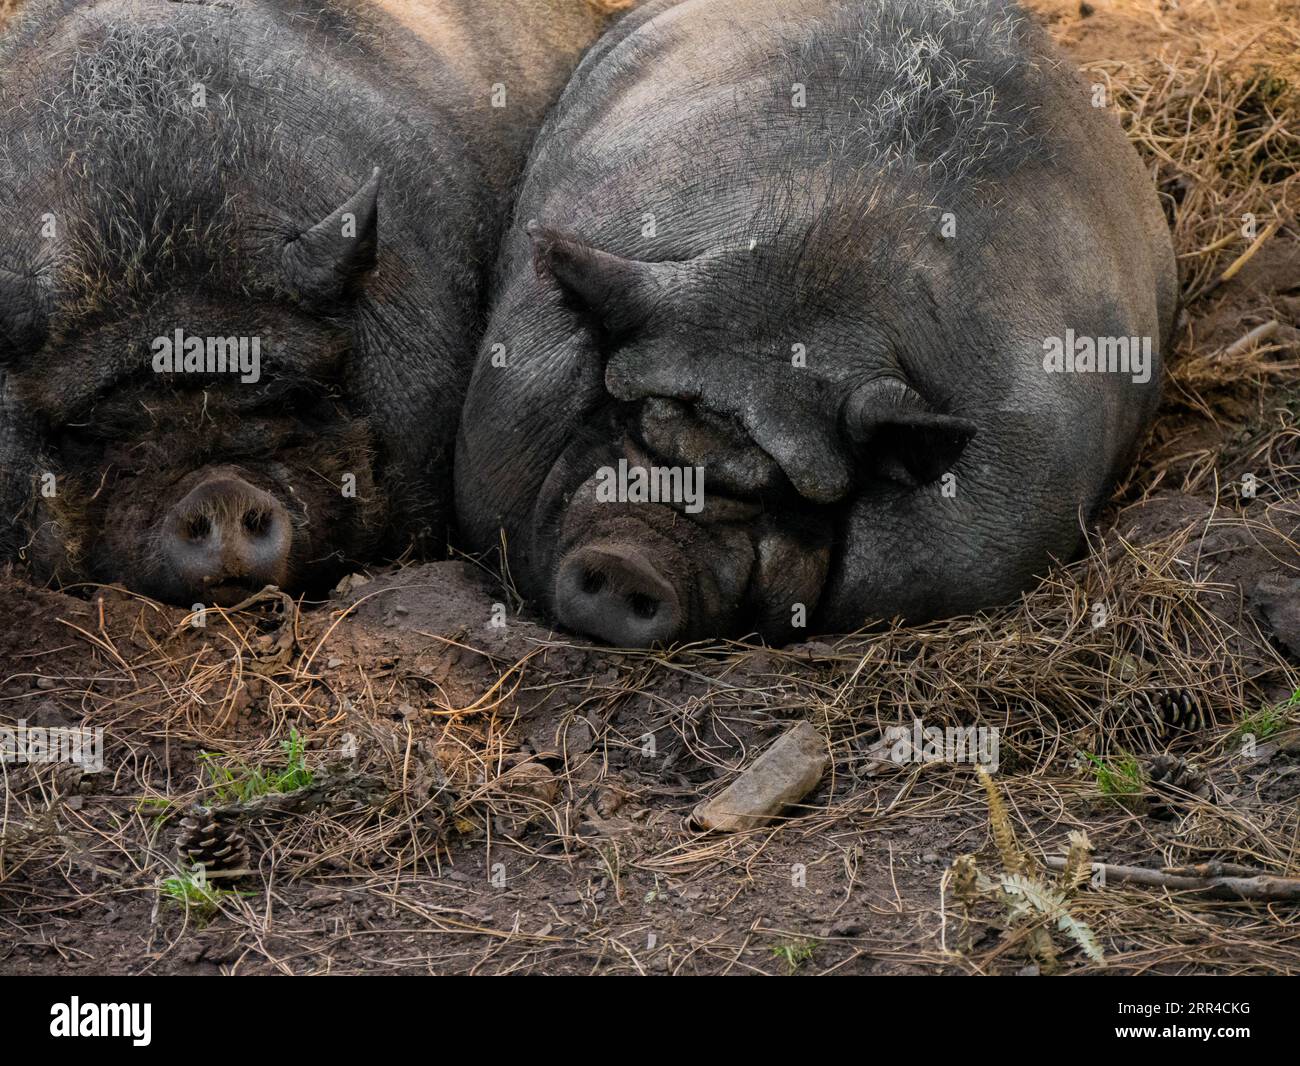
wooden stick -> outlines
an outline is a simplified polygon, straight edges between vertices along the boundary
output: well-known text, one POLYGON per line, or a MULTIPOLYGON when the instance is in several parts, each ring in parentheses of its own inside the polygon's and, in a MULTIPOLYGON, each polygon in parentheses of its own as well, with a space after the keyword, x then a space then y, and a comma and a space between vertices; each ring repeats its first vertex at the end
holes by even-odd
POLYGON ((1261 875, 1261 870, 1236 864, 1213 860, 1207 862, 1186 866, 1163 867, 1163 872, 1174 875, 1207 878, 1212 878, 1225 876, 1240 877, 1250 877, 1261 875))
POLYGON ((1197 297, 1208 295, 1233 278, 1273 235, 1281 226, 1284 220, 1283 216, 1278 216, 1262 231, 1258 235, 1248 248, 1229 265, 1221 274, 1198 293, 1197 297))
MULTIPOLYGON (((1094 863, 1090 865, 1094 872, 1100 870, 1107 881, 1125 882, 1165 888, 1175 891, 1189 891, 1208 898, 1259 901, 1300 900, 1300 879, 1257 873, 1250 876, 1188 876, 1147 868, 1094 863)), ((1067 859, 1062 857, 1049 857, 1044 861, 1051 870, 1063 870, 1067 859)), ((1241 867, 1227 867, 1236 870, 1246 869, 1241 867)), ((1208 869, 1216 864, 1205 864, 1208 869)))
POLYGON ((1228 359, 1244 353, 1253 347, 1272 337, 1280 329, 1280 323, 1276 320, 1272 320, 1252 329, 1221 352, 1223 358, 1228 359))
POLYGON ((344 804, 379 805, 391 793, 386 784, 375 776, 356 772, 343 766, 332 766, 315 772, 312 783, 293 792, 281 793, 267 793, 242 802, 218 803, 199 803, 202 807, 219 815, 232 817, 251 818, 271 815, 302 814, 321 808, 344 804))

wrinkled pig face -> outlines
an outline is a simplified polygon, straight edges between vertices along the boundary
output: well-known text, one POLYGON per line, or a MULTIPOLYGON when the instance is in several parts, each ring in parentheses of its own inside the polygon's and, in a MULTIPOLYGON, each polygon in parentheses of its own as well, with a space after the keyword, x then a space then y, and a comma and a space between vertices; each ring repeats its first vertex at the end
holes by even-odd
POLYGON ((29 556, 45 577, 119 582, 150 596, 186 605, 200 602, 230 605, 268 584, 316 591, 371 545, 385 514, 373 482, 368 431, 321 382, 334 380, 347 346, 346 334, 280 308, 234 308, 227 302, 188 298, 164 300, 146 312, 50 342, 44 362, 76 372, 17 373, 17 389, 45 424, 29 556), (233 337, 244 342, 242 370, 214 374, 165 364, 166 340, 174 347, 178 328, 188 338, 233 337), (117 366, 122 372, 109 380, 96 380, 99 368, 117 366))
MULTIPOLYGON (((387 517, 372 468, 372 434, 341 397, 353 336, 348 320, 359 282, 377 261, 378 171, 326 219, 298 233, 269 232, 246 256, 239 278, 212 283, 211 250, 173 268, 161 263, 125 291, 111 271, 81 267, 117 237, 96 215, 60 252, 20 273, 0 269, 0 355, 11 391, 36 435, 25 556, 46 579, 119 582, 143 593, 180 604, 237 602, 268 584, 313 593, 374 545, 387 517)), ((239 247, 239 232, 212 226, 217 247, 239 247)))
POLYGON ((562 289, 567 305, 589 331, 598 354, 590 383, 590 417, 556 462, 538 501, 536 563, 554 576, 542 582, 563 625, 629 647, 754 629, 777 640, 789 637, 813 615, 827 580, 840 516, 850 501, 875 500, 880 506, 931 486, 958 460, 976 426, 943 411, 944 401, 923 395, 901 368, 895 345, 863 339, 881 335, 825 284, 820 307, 798 292, 774 300, 772 284, 745 285, 733 262, 641 263, 615 257, 533 224, 532 233, 539 278, 562 289), (763 292, 761 304, 735 294, 763 292), (800 361, 817 352, 817 366, 800 361))

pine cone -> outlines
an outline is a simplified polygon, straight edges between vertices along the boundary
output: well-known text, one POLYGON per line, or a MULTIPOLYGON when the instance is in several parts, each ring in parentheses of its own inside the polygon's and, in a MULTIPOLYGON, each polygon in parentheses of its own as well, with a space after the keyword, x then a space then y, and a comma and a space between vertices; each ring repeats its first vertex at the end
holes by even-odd
POLYGON ((1146 690, 1138 694, 1137 703, 1139 713, 1147 719, 1156 735, 1163 738, 1173 734, 1203 730, 1207 724, 1207 716, 1199 704, 1194 693, 1186 688, 1146 690))
POLYGON ((208 875, 248 869, 250 859, 248 845, 235 819, 218 815, 209 808, 195 805, 181 821, 177 839, 177 851, 185 866, 202 865, 208 875))
POLYGON ((1144 776, 1151 795, 1148 800, 1148 814, 1153 818, 1170 819, 1192 802, 1190 797, 1196 797, 1209 802, 1214 802, 1214 790, 1211 783, 1202 771, 1185 760, 1169 754, 1157 754, 1144 762, 1144 776))

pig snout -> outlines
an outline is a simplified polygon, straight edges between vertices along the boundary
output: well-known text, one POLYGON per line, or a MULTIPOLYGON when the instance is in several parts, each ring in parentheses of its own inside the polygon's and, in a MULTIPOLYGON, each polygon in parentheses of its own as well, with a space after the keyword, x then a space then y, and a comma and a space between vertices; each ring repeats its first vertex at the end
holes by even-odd
POLYGON ((287 580, 293 535, 289 514, 275 497, 230 473, 204 479, 170 509, 164 520, 162 550, 179 586, 195 597, 228 607, 266 584, 284 585, 287 580))
POLYGON ((621 647, 648 647, 656 642, 668 643, 680 636, 685 618, 678 593, 641 548, 633 544, 606 543, 583 546, 568 554, 561 563, 556 580, 557 615, 562 625, 621 647))

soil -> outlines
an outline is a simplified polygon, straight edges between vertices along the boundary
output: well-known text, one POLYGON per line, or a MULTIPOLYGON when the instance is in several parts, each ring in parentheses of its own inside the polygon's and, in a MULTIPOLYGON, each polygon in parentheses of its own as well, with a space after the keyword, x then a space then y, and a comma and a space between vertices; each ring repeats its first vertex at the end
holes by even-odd
POLYGON ((1277 20, 1296 20, 1296 8, 1293 0, 1111 0, 1033 0, 1025 6, 1039 16, 1053 36, 1081 66, 1096 62, 1141 62, 1169 47, 1187 49, 1194 41, 1221 38, 1230 31, 1258 26, 1277 20))

